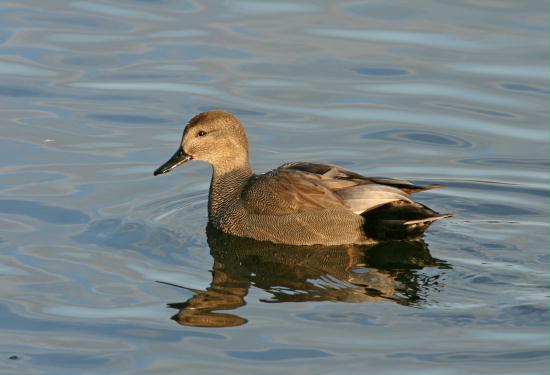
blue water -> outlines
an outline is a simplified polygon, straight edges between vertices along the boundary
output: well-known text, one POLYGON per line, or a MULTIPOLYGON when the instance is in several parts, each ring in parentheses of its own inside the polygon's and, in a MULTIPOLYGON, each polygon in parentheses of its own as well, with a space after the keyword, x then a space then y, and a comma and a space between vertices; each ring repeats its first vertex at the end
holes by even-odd
POLYGON ((0 5, 0 368, 2 374, 386 374, 548 374, 548 3, 541 1, 459 1, 331 2, 57 1, 3 1, 0 5), (333 162, 358 172, 442 184, 445 188, 418 194, 417 199, 440 212, 453 212, 455 217, 433 224, 422 243, 344 252, 337 249, 302 250, 233 240, 205 230, 210 167, 194 162, 166 176, 152 177, 152 172, 174 152, 185 122, 198 112, 220 107, 236 114, 248 128, 253 168, 263 172, 289 160, 333 162))

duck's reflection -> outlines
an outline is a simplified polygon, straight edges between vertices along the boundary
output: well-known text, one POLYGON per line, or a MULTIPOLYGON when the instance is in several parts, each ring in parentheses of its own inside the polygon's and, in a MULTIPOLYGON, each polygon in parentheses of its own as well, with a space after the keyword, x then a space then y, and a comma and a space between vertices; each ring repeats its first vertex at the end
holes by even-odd
POLYGON ((416 304, 421 302, 426 291, 431 287, 437 286, 439 275, 429 276, 417 271, 425 267, 449 268, 446 263, 432 257, 424 241, 400 242, 389 242, 368 246, 335 246, 331 247, 317 246, 305 247, 280 245, 229 236, 208 226, 207 231, 208 241, 214 261, 211 286, 205 291, 195 291, 197 295, 182 303, 173 303, 168 306, 180 310, 171 318, 181 324, 191 326, 214 327, 238 326, 247 323, 246 319, 232 314, 217 312, 221 310, 232 310, 245 305, 245 298, 251 285, 266 291, 273 296, 264 302, 276 303, 281 302, 326 301, 359 302, 373 302, 388 300, 403 304, 416 304))

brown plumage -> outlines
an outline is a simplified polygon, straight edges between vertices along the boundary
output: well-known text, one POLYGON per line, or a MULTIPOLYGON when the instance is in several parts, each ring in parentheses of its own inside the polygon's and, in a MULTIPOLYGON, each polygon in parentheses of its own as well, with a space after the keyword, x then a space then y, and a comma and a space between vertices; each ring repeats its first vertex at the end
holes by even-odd
POLYGON ((438 185, 417 186, 407 181, 380 177, 366 177, 334 165, 304 162, 287 163, 274 170, 261 175, 253 174, 248 161, 248 141, 243 127, 235 117, 225 111, 208 111, 191 119, 184 132, 180 147, 171 159, 155 171, 155 175, 168 172, 191 159, 206 161, 214 167, 209 197, 209 222, 215 227, 229 234, 261 240, 296 245, 311 245, 315 244, 332 245, 356 243, 360 244, 392 239, 411 239, 419 237, 432 222, 451 215, 442 215, 411 199, 410 194, 439 187, 438 185))

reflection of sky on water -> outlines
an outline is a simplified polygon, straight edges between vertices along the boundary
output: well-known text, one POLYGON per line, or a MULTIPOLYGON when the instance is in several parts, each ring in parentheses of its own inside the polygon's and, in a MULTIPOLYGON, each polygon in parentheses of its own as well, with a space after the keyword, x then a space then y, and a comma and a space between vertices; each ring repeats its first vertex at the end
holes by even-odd
MULTIPOLYGON (((298 373, 399 373, 469 373, 473 371, 504 374, 535 373, 548 368, 548 53, 548 6, 541 2, 486 1, 356 2, 335 3, 230 1, 222 3, 197 3, 190 1, 44 1, 36 2, 6 2, 0 5, 0 250, 0 273, 3 277, 0 315, 4 372, 21 374, 144 373, 179 373, 183 367, 192 373, 287 374, 289 365, 298 373), (452 269, 426 267, 412 271, 420 280, 437 281, 437 286, 423 289, 425 302, 419 309, 392 302, 336 303, 329 302, 267 303, 276 293, 300 294, 288 285, 250 284, 243 307, 230 311, 249 322, 241 327, 208 330, 179 325, 170 319, 177 311, 165 304, 190 300, 211 287, 214 259, 204 233, 210 167, 193 162, 177 173, 153 179, 152 171, 174 151, 184 122, 197 112, 220 107, 239 115, 249 131, 253 167, 263 171, 289 160, 336 162, 361 173, 390 176, 446 185, 444 189, 419 194, 417 199, 441 212, 454 212, 455 218, 434 225, 426 237, 432 256, 450 263, 452 269)), ((341 285, 335 278, 312 279, 311 289, 341 285)), ((381 277, 374 269, 369 277, 381 277)))

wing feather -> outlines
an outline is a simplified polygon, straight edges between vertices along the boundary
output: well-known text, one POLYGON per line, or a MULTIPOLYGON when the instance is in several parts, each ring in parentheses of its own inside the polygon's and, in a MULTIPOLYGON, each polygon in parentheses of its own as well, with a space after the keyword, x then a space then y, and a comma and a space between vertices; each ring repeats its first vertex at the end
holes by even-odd
POLYGON ((407 181, 380 177, 366 177, 331 164, 300 162, 294 162, 285 164, 274 170, 262 175, 255 176, 245 188, 243 192, 243 200, 248 211, 253 213, 283 215, 308 210, 335 208, 350 210, 358 215, 392 202, 400 201, 410 203, 415 203, 410 199, 409 194, 438 186, 432 185, 425 187, 415 185, 407 181))
POLYGON ((243 200, 246 208, 249 212, 261 214, 267 213, 277 215, 281 215, 316 209, 339 208, 346 209, 346 205, 342 198, 338 195, 329 187, 324 185, 322 181, 322 176, 306 172, 295 170, 288 170, 278 169, 256 177, 243 191, 243 200))

